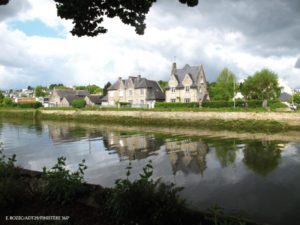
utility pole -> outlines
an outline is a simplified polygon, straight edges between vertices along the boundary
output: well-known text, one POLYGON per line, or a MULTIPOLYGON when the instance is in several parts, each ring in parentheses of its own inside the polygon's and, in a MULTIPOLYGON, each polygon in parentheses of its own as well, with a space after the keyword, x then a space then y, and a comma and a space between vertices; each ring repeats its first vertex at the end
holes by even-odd
POLYGON ((236 107, 235 100, 235 79, 233 79, 233 95, 234 109, 236 107))

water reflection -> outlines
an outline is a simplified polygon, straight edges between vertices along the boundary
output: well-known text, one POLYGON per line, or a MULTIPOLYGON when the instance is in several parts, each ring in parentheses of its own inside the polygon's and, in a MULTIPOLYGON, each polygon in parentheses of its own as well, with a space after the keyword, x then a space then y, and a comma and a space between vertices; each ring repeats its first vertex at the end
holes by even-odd
POLYGON ((265 141, 262 141, 258 142, 251 142, 245 145, 244 153, 244 157, 243 161, 247 167, 256 173, 265 176, 276 169, 280 163, 282 146, 275 142, 265 141))

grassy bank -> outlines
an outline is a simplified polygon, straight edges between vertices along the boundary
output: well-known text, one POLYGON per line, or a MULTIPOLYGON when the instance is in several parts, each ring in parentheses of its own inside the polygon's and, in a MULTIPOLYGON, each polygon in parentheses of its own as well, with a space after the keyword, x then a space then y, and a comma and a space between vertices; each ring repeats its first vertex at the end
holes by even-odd
POLYGON ((26 119, 45 120, 68 121, 72 121, 90 123, 113 124, 118 124, 128 126, 148 126, 171 127, 197 128, 215 130, 227 130, 236 131, 257 132, 257 131, 269 133, 274 132, 279 132, 289 130, 299 130, 299 126, 290 126, 286 123, 273 120, 232 119, 228 120, 220 119, 207 119, 203 120, 170 118, 160 118, 124 116, 108 115, 94 115, 82 114, 78 111, 74 113, 68 113, 69 111, 64 111, 67 113, 53 113, 49 114, 43 113, 39 110, 0 110, 0 116, 3 118, 17 118, 26 119))

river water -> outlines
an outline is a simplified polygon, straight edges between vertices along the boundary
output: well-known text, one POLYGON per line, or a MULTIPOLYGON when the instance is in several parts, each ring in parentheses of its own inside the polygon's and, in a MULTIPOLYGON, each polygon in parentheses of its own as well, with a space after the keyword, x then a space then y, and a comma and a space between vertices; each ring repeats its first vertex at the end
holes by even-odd
POLYGON ((76 169, 79 162, 84 158, 88 167, 85 174, 85 180, 90 183, 100 184, 109 187, 113 186, 116 179, 125 177, 127 164, 131 162, 133 167, 131 173, 132 180, 136 178, 150 159, 154 168, 154 178, 160 178, 166 182, 172 182, 184 188, 181 194, 191 207, 203 210, 215 205, 223 208, 227 212, 233 215, 241 215, 247 218, 270 224, 300 224, 300 143, 298 138, 288 137, 284 134, 270 135, 257 136, 253 134, 234 134, 223 132, 212 132, 200 130, 187 131, 183 135, 180 128, 161 128, 129 127, 58 122, 45 121, 41 122, 26 120, 2 120, 0 122, 0 141, 6 155, 17 154, 17 164, 25 168, 42 171, 43 165, 50 169, 56 162, 57 157, 63 156, 67 157, 67 167, 72 170, 76 169))

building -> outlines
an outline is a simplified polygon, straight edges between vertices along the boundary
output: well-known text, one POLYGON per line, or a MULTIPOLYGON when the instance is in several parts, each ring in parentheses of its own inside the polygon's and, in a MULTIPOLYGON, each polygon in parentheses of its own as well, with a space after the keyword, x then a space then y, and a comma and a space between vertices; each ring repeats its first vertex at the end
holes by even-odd
POLYGON ((86 101, 86 105, 89 106, 100 106, 102 102, 101 95, 89 95, 85 97, 84 100, 86 101))
POLYGON ((177 69, 176 64, 177 63, 173 63, 170 79, 168 82, 168 86, 166 90, 166 102, 201 102, 209 99, 209 94, 207 88, 207 83, 203 67, 202 65, 198 66, 190 66, 187 64, 181 69, 177 69))
POLYGON ((155 102, 160 101, 165 101, 165 96, 161 88, 157 82, 152 80, 149 80, 138 75, 139 76, 131 76, 127 79, 122 79, 121 77, 112 85, 108 89, 108 106, 115 106, 122 102, 126 103, 130 103, 132 107, 143 107, 154 108, 155 102))
POLYGON ((15 98, 14 101, 16 103, 29 103, 36 102, 36 98, 32 97, 23 97, 19 98, 15 98))
POLYGON ((71 106, 72 101, 76 99, 83 98, 85 98, 88 94, 89 96, 89 92, 85 90, 72 90, 66 89, 68 90, 53 90, 53 91, 49 97, 49 107, 67 107, 71 106))

